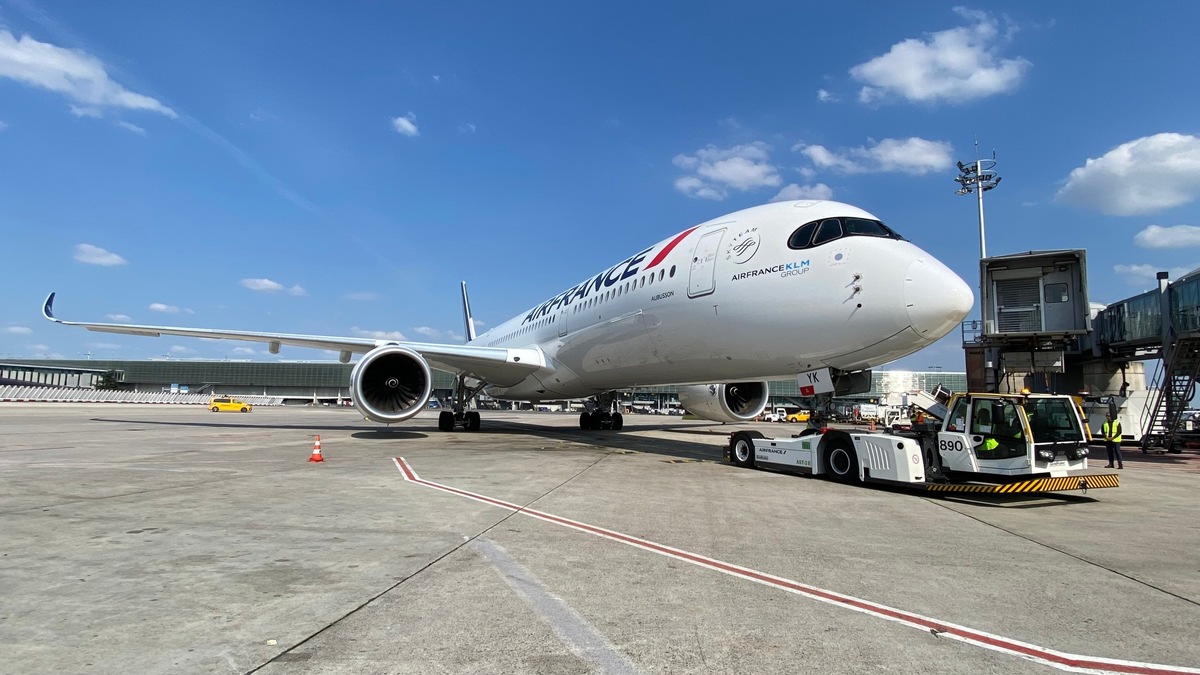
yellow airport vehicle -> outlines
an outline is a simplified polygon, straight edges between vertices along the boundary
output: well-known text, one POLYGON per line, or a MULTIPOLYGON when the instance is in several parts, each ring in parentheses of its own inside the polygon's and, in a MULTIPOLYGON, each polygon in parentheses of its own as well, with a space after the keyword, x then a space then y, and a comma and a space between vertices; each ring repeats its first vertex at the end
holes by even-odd
POLYGON ((213 412, 229 411, 247 413, 252 410, 252 405, 235 398, 227 397, 214 397, 210 400, 209 409, 213 412))

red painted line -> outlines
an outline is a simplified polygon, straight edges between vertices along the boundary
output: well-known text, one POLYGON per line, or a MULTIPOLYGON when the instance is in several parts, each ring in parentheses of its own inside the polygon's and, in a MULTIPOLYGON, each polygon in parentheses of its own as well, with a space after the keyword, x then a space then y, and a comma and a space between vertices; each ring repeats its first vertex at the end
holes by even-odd
POLYGON ((407 481, 530 516, 534 518, 608 539, 831 604, 900 623, 925 631, 937 631, 939 637, 947 637, 997 651, 1013 654, 1064 670, 1091 673, 1126 673, 1142 675, 1167 675, 1200 674, 1200 669, 1076 655, 998 636, 819 588, 614 531, 521 506, 464 490, 421 479, 402 457, 393 459, 407 481))
POLYGON ((678 244, 699 226, 695 226, 679 234, 673 239, 660 251, 644 269, 649 269, 654 267, 660 263, 678 244))

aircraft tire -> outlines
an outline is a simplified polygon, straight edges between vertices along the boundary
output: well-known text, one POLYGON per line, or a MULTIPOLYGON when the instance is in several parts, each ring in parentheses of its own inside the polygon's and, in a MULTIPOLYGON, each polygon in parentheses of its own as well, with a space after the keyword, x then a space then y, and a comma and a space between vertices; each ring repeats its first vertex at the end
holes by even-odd
POLYGON ((441 431, 453 431, 454 427, 454 413, 449 411, 443 411, 439 414, 438 423, 438 429, 441 431))
POLYGON ((850 484, 859 482, 857 458, 854 447, 848 439, 842 438, 832 438, 824 452, 824 463, 828 471, 828 475, 833 481, 850 484))
POLYGON ((614 413, 612 416, 612 430, 617 431, 621 430, 623 427, 623 415, 620 413, 614 413))
POLYGON ((740 431, 733 434, 730 443, 731 451, 730 455, 734 465, 745 468, 752 468, 755 466, 754 455, 754 439, 764 438, 764 435, 756 431, 740 431))
POLYGON ((466 431, 479 431, 481 424, 481 415, 476 411, 468 411, 466 414, 466 431))
POLYGON ((580 414, 579 423, 579 428, 582 430, 587 430, 591 428, 591 418, 592 414, 586 411, 585 411, 580 414))

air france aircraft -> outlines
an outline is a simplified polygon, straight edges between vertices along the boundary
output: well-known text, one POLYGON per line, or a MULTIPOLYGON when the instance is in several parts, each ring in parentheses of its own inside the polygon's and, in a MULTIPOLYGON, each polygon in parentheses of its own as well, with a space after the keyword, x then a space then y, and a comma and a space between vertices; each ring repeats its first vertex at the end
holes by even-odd
POLYGON ((355 407, 367 418, 380 423, 402 423, 425 408, 432 391, 431 366, 456 374, 453 409, 440 413, 439 429, 480 429, 480 415, 468 405, 481 392, 498 399, 527 401, 589 399, 579 427, 621 429, 623 419, 614 406, 616 390, 676 384, 681 405, 702 419, 738 423, 757 417, 768 403, 768 379, 799 376, 802 393, 855 393, 870 385, 869 369, 917 351, 949 333, 969 313, 974 301, 970 288, 947 267, 860 208, 832 201, 789 201, 753 207, 697 225, 650 246, 477 336, 464 283, 462 293, 467 342, 462 345, 177 327, 63 321, 54 317, 52 292, 42 310, 47 319, 96 331, 151 336, 169 335, 265 342, 274 354, 284 345, 339 351, 343 363, 362 353, 349 381, 355 407))

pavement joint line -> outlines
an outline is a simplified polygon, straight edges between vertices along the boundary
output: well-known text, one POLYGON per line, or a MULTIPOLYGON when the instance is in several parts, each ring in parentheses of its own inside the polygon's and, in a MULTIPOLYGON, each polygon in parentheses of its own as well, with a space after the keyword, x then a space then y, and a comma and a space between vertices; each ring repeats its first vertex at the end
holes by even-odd
POLYGON ((1145 587, 1191 604, 1200 606, 1198 601, 1155 585, 1121 571, 1103 565, 1052 545, 1013 531, 970 514, 964 513, 930 498, 924 498, 927 502, 974 521, 986 527, 991 528, 1070 558, 1129 580, 1145 587))
POLYGON ((598 631, 564 601, 555 595, 542 583, 540 579, 514 559, 497 543, 479 535, 471 541, 470 545, 493 566, 507 585, 524 600, 551 628, 568 647, 579 656, 600 666, 605 673, 632 675, 641 672, 598 631))
POLYGON ((996 635, 820 588, 607 529, 420 478, 402 456, 392 460, 407 482, 459 496, 630 546, 819 601, 898 623, 940 637, 945 637, 983 648, 1020 657, 1068 672, 1107 674, 1112 673, 1126 673, 1140 675, 1200 675, 1200 668, 1167 665, 1072 654, 996 635))

